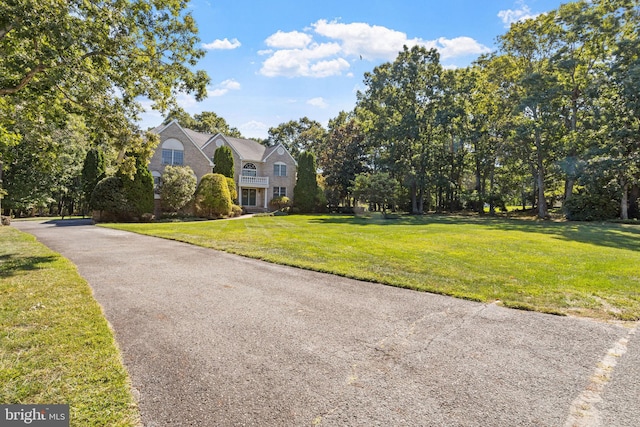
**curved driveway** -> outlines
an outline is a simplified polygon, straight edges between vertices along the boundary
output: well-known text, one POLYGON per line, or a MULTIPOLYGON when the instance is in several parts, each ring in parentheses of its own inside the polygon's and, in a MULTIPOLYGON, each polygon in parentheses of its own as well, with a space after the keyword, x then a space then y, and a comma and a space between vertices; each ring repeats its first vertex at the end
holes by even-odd
POLYGON ((13 221, 15 227, 33 234, 43 243, 73 261, 89 283, 114 330, 139 401, 144 426, 640 426, 640 341, 635 334, 635 325, 619 325, 526 312, 331 276, 267 263, 176 242, 87 225, 65 226, 61 224, 13 221))

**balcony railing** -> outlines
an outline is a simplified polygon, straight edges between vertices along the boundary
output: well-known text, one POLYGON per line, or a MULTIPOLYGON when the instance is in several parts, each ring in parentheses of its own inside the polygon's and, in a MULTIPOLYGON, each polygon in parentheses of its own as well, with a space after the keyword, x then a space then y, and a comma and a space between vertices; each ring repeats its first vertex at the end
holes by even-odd
POLYGON ((240 180, 239 185, 242 187, 252 187, 269 188, 269 177, 247 176, 240 176, 240 180))

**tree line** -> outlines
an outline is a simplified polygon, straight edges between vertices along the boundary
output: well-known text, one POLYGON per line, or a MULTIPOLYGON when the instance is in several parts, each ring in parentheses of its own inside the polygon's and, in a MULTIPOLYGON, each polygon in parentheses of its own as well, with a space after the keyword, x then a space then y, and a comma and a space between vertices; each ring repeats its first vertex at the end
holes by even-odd
POLYGON ((447 211, 470 209, 483 213, 487 204, 491 212, 506 205, 532 206, 539 218, 548 218, 551 207, 561 207, 569 219, 637 218, 640 192, 640 83, 639 6, 635 0, 599 0, 571 2, 536 18, 513 24, 498 40, 499 50, 483 56, 467 68, 443 69, 437 51, 417 46, 404 49, 393 62, 384 63, 363 76, 366 89, 358 94, 356 107, 330 121, 327 130, 305 118, 270 130, 267 143, 283 142, 292 152, 309 151, 316 155, 330 205, 351 205, 365 193, 369 200, 385 199, 416 215, 430 210, 447 211), (385 194, 371 194, 372 189, 385 194))
MULTIPOLYGON (((364 75, 365 90, 359 92, 355 108, 330 120, 326 129, 319 123, 306 117, 271 128, 264 145, 283 143, 295 157, 313 156, 302 163, 317 165, 319 173, 316 183, 325 191, 314 196, 315 208, 353 206, 360 200, 381 207, 413 212, 473 210, 482 213, 511 205, 533 208, 539 218, 547 218, 552 208, 561 208, 569 219, 637 218, 640 193, 640 30, 639 7, 636 0, 582 0, 560 6, 557 10, 515 24, 497 39, 498 51, 483 56, 466 68, 444 69, 437 51, 417 46, 404 48, 394 61, 380 65, 364 75)), ((3 205, 21 207, 58 202, 79 186, 80 161, 89 148, 102 143, 113 167, 133 174, 136 158, 149 153, 152 146, 120 119, 111 121, 107 114, 102 121, 76 98, 67 96, 64 78, 60 84, 50 81, 52 73, 19 72, 15 67, 0 72, 1 147, 5 173, 4 187, 8 192, 3 205), (43 107, 42 97, 50 97, 50 108, 43 107), (130 131, 119 137, 121 127, 130 131), (50 158, 38 153, 55 153, 50 158), (126 149, 135 156, 122 155, 126 149)), ((136 87, 135 79, 150 80, 139 63, 139 74, 118 85, 152 96, 171 111, 166 120, 177 119, 183 126, 204 132, 242 136, 214 113, 205 112, 192 117, 173 104, 169 89, 156 92, 149 86, 136 87)), ((110 76, 113 68, 122 64, 86 50, 75 61, 82 66, 72 72, 87 76, 92 67, 110 76)), ((206 77, 201 73, 181 74, 179 68, 168 68, 162 78, 165 85, 198 90, 206 77)), ((0 20, 0 49, 14 55, 35 46, 30 39, 6 39, 16 26, 0 20)), ((105 104, 121 118, 131 116, 133 98, 104 90, 105 104)), ((177 27, 185 34, 196 34, 191 20, 187 19, 177 27)), ((201 53, 188 42, 183 53, 193 61, 201 53)), ((174 45, 156 33, 154 40, 166 49, 174 45)), ((172 12, 171 2, 154 2, 161 6, 172 12)), ((167 14, 167 19, 180 21, 180 15, 167 14)), ((0 59, 3 65, 11 61, 11 54, 0 59)))

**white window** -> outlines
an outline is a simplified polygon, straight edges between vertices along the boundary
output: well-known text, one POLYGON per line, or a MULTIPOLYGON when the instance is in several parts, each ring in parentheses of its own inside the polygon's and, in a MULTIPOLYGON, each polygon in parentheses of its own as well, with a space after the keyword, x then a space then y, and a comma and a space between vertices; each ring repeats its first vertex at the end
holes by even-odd
POLYGON ((281 196, 286 197, 286 187, 273 187, 273 196, 274 198, 279 197, 281 196))
POLYGON ((242 176, 247 176, 256 177, 257 175, 257 169, 254 163, 246 163, 243 167, 242 172, 242 176))
POLYGON ((162 145, 162 165, 184 165, 184 148, 183 144, 179 141, 172 138, 165 141, 162 145))
POLYGON ((279 176, 286 177, 287 175, 286 164, 281 163, 278 163, 274 164, 274 176, 279 176))

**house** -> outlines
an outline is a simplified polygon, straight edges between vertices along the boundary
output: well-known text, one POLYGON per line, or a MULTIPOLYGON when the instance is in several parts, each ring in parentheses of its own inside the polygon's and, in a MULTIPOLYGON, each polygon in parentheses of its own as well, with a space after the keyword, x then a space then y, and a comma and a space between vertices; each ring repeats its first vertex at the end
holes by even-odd
MULTIPOLYGON (((296 179, 297 163, 285 147, 279 144, 270 148, 252 140, 229 137, 219 133, 214 135, 198 132, 184 128, 175 120, 151 130, 160 136, 160 142, 150 161, 149 168, 154 178, 154 183, 159 185, 165 165, 183 165, 192 167, 198 182, 206 173, 211 173, 214 165, 213 161, 215 150, 220 147, 227 146, 232 150, 235 170, 234 177, 238 193, 238 204, 250 212, 268 211, 269 203, 274 197, 285 196, 292 199, 296 179)), ((159 200, 159 193, 155 197, 159 200)))

